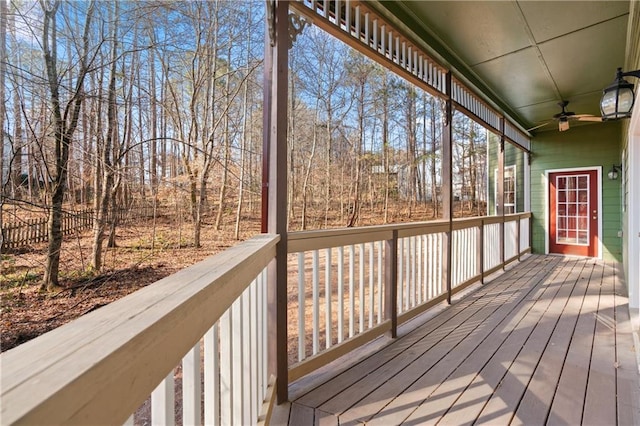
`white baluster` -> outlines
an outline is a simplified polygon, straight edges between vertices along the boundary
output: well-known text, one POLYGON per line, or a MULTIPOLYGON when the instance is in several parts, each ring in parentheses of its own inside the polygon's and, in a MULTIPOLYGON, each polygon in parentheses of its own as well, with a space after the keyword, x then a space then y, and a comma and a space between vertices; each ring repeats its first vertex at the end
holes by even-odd
POLYGON ((313 273, 312 282, 313 317, 312 324, 313 329, 312 334, 312 345, 313 355, 319 352, 319 331, 320 327, 319 320, 319 303, 320 305, 319 296, 319 251, 314 249, 312 256, 313 265, 312 268, 313 273))
POLYGON ((233 424, 233 395, 232 393, 234 384, 232 374, 233 353, 232 338, 232 313, 234 306, 233 304, 222 316, 219 321, 220 355, 220 424, 227 425, 233 424))
POLYGON ((415 236, 415 247, 416 269, 415 276, 416 274, 415 289, 416 307, 422 303, 422 290, 421 292, 422 284, 422 267, 423 263, 422 258, 422 235, 415 236))
POLYGON ((205 425, 209 425, 216 426, 220 424, 219 420, 220 406, 219 407, 220 395, 220 385, 219 381, 220 365, 219 351, 218 322, 205 334, 204 341, 204 355, 205 359, 204 364, 204 421, 205 425))
POLYGON ((200 347, 200 342, 197 342, 195 346, 186 354, 182 361, 183 375, 182 383, 183 393, 183 424, 188 425, 201 424, 201 370, 200 347))
POLYGON ((404 311, 403 306, 404 272, 404 238, 398 238, 398 267, 397 288, 398 312, 400 313, 404 311))
POLYGON ((174 396, 175 392, 174 383, 174 374, 173 369, 169 374, 156 388, 151 395, 151 419, 152 425, 168 425, 170 426, 175 424, 175 400, 174 396))
POLYGON ((338 313, 338 343, 342 343, 344 336, 344 247, 340 246, 338 249, 338 313))
POLYGON ((353 337, 355 333, 355 276, 355 250, 354 245, 350 245, 349 248, 349 338, 353 337))
POLYGON ((375 309, 374 302, 374 277, 375 273, 374 264, 374 258, 375 242, 371 242, 368 244, 369 258, 369 322, 368 324, 369 328, 373 328, 374 324, 374 313, 375 309))
POLYGON ((364 248, 364 243, 358 244, 359 279, 359 333, 362 333, 364 330, 364 325, 365 317, 364 319, 365 307, 365 285, 364 281, 365 273, 364 248))
POLYGON ((231 312, 233 325, 231 329, 232 335, 232 346, 233 356, 231 360, 233 386, 232 390, 233 406, 233 420, 234 424, 245 424, 247 420, 244 417, 244 409, 243 411, 244 397, 243 362, 245 349, 243 346, 243 313, 244 307, 242 301, 242 296, 233 303, 231 312))
POLYGON ((332 302, 331 279, 332 255, 332 249, 327 247, 326 251, 325 272, 325 300, 326 304, 325 311, 326 337, 326 348, 329 349, 332 344, 332 302))
POLYGON ((260 390, 260 376, 258 366, 259 347, 258 346, 258 329, 259 319, 257 315, 258 291, 258 287, 260 279, 260 274, 252 283, 249 290, 249 315, 248 322, 250 326, 250 337, 249 342, 250 346, 248 351, 250 355, 250 375, 253 379, 249 381, 251 406, 251 412, 250 423, 253 424, 257 423, 257 416, 260 411, 261 405, 260 390))
POLYGON ((383 268, 382 264, 383 252, 383 241, 378 241, 378 259, 377 257, 378 264, 377 273, 378 279, 378 284, 377 307, 377 322, 379 325, 382 321, 382 314, 383 308, 382 303, 383 289, 382 285, 383 281, 383 268))
POLYGON ((300 252, 298 255, 298 361, 305 359, 305 335, 306 337, 305 328, 305 290, 306 292, 305 283, 305 265, 304 252, 300 252))

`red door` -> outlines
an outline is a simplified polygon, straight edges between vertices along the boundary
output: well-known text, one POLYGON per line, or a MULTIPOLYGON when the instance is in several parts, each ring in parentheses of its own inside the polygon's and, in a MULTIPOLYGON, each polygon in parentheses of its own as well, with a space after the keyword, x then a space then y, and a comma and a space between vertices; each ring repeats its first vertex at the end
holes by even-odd
POLYGON ((598 174, 596 170, 550 173, 549 178, 550 210, 549 247, 551 253, 556 253, 594 257, 598 257, 598 174))

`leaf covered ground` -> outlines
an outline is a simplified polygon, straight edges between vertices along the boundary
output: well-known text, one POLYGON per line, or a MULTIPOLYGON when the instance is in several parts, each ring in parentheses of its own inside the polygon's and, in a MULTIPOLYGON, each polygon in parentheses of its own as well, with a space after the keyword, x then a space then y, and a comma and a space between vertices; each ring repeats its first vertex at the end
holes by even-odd
MULTIPOLYGON (((196 248, 191 245, 191 227, 188 223, 180 225, 167 218, 160 218, 156 221, 155 242, 152 248, 153 221, 143 221, 119 227, 117 231, 116 248, 105 248, 104 255, 105 266, 100 274, 89 273, 88 268, 91 252, 91 230, 85 231, 76 235, 66 237, 61 254, 60 272, 62 290, 50 293, 39 291, 46 258, 46 242, 1 255, 0 272, 0 346, 2 351, 10 349, 139 289, 237 243, 231 231, 216 231, 211 224, 204 224, 202 238, 202 247, 196 248)), ((245 239, 259 232, 259 223, 252 221, 245 224, 240 238, 245 239)))

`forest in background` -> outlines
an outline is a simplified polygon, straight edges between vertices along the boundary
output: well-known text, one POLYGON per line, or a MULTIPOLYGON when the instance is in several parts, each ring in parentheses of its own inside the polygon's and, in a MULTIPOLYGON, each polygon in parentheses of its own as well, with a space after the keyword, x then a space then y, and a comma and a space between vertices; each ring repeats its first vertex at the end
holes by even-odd
MULTIPOLYGON (((203 226, 231 233, 239 239, 244 222, 259 219, 262 182, 262 116, 264 36, 265 32, 264 1, 44 1, 0 0, 3 19, 0 94, 3 100, 0 122, 3 133, 2 153, 2 212, 0 224, 38 215, 49 216, 50 239, 43 284, 56 287, 62 236, 55 233, 57 214, 91 207, 95 213, 88 269, 98 272, 102 269, 104 245, 116 246, 116 210, 148 204, 189 225, 189 246, 201 247, 203 226)), ((288 220, 291 231, 439 218, 443 103, 314 27, 308 26, 297 38, 290 53, 288 195, 288 220)), ((487 191, 487 130, 458 112, 454 121, 454 194, 460 215, 486 215, 487 191)))

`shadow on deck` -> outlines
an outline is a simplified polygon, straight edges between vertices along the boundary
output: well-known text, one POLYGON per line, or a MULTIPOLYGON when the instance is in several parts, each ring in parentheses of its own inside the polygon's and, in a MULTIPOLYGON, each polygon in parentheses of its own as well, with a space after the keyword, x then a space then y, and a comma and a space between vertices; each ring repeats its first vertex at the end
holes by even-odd
POLYGON ((627 297, 615 264, 587 258, 532 255, 481 287, 445 308, 437 308, 401 327, 397 340, 382 338, 355 352, 290 385, 290 402, 275 408, 270 424, 312 425, 317 424, 369 424, 382 425, 405 424, 570 424, 625 425, 640 424, 640 383, 630 324, 627 297))

